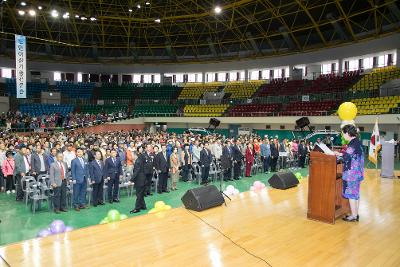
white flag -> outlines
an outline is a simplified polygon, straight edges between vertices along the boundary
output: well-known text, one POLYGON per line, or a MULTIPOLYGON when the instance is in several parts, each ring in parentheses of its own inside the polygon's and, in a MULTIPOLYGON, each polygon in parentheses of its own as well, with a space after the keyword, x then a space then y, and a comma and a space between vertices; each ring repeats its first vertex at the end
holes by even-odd
POLYGON ((16 61, 16 97, 19 98, 26 98, 26 91, 27 87, 26 74, 26 37, 21 35, 15 35, 15 49, 16 57, 15 55, 16 61))
POLYGON ((380 143, 380 139, 378 123, 378 118, 376 118, 376 120, 371 137, 368 157, 370 161, 377 165, 377 157, 379 150, 381 146, 380 143))

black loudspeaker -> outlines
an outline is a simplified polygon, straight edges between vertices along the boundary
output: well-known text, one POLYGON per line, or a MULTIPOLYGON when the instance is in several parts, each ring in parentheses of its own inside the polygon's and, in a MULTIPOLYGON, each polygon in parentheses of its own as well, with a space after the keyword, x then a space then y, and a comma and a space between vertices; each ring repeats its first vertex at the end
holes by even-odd
POLYGON ((211 125, 215 127, 215 128, 219 126, 220 124, 220 120, 219 120, 215 118, 211 118, 209 121, 209 125, 211 125))
POLYGON ((292 172, 281 172, 273 175, 268 181, 268 182, 273 188, 282 189, 286 189, 297 186, 299 182, 298 180, 292 172))
POLYGON ((308 118, 309 117, 303 117, 297 120, 296 121, 296 126, 299 128, 304 128, 310 124, 310 122, 308 118))
POLYGON ((224 203, 224 199, 221 193, 216 186, 212 185, 191 189, 186 192, 181 199, 185 207, 186 208, 191 210, 200 211, 208 209, 214 207, 222 205, 224 203))

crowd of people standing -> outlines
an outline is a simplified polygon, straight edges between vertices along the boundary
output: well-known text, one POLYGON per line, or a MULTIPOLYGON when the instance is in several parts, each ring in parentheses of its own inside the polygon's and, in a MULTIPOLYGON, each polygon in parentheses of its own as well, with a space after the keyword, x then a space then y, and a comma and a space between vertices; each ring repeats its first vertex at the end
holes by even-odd
MULTIPOLYGON (((158 177, 158 188, 154 189, 160 194, 168 193, 172 190, 178 190, 179 179, 185 182, 193 179, 193 166, 198 166, 201 170, 201 184, 208 184, 211 164, 219 164, 225 181, 241 179, 243 163, 246 177, 250 177, 253 163, 260 162, 265 173, 277 171, 278 158, 286 158, 296 158, 299 167, 304 167, 306 157, 312 148, 312 144, 302 141, 263 137, 252 135, 229 138, 216 134, 203 136, 187 134, 150 133, 139 131, 125 132, 121 131, 107 132, 96 134, 67 131, 55 133, 31 133, 22 137, 7 131, 0 136, 0 163, 2 171, 0 175, 0 189, 8 194, 15 194, 17 202, 24 198, 20 179, 28 175, 37 178, 41 175, 49 175, 50 184, 53 189, 53 205, 56 213, 67 211, 66 200, 67 183, 71 181, 73 189, 73 205, 76 212, 87 207, 87 186, 92 186, 92 206, 104 205, 103 190, 105 183, 109 203, 119 202, 119 184, 124 175, 128 175, 136 190, 136 203, 132 212, 136 213, 146 208, 144 198, 152 194, 152 179, 158 177), (167 185, 170 178, 170 186, 167 185)), ((279 162, 281 168, 286 168, 279 162)))

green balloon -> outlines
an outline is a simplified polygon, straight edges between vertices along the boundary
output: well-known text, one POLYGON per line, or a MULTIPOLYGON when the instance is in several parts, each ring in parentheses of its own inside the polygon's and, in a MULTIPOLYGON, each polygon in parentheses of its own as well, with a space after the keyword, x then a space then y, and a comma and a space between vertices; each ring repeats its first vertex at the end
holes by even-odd
POLYGON ((101 220, 99 224, 107 224, 109 222, 107 217, 105 217, 102 221, 101 220))
POLYGON ((295 175, 297 179, 301 179, 302 177, 301 173, 300 172, 296 172, 298 173, 295 173, 295 175))
POLYGON ((120 221, 120 214, 118 210, 113 209, 108 212, 107 217, 109 222, 113 222, 120 221))
POLYGON ((120 217, 121 220, 127 219, 129 217, 125 214, 121 214, 120 217))

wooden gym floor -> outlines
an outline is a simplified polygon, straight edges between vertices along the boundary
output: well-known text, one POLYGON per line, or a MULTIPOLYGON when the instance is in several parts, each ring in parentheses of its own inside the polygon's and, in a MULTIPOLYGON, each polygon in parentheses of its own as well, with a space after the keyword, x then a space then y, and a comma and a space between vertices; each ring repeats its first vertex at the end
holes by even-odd
POLYGON ((366 180, 362 183, 360 214, 360 223, 347 223, 337 219, 335 226, 306 219, 307 201, 307 179, 303 179, 298 187, 283 191, 272 189, 267 189, 259 193, 249 192, 242 193, 226 203, 227 207, 223 206, 197 213, 180 208, 161 213, 141 216, 112 224, 93 226, 46 238, 29 240, 0 248, 0 254, 7 262, 0 260, 0 266, 174 266, 340 266, 400 266, 400 180, 382 179, 377 176, 378 172, 374 170, 366 170, 366 180))

